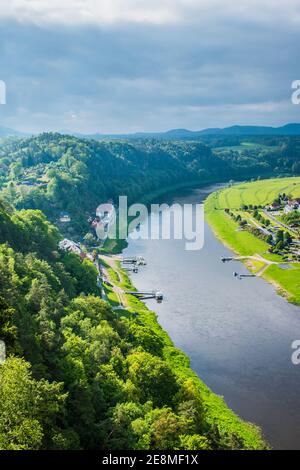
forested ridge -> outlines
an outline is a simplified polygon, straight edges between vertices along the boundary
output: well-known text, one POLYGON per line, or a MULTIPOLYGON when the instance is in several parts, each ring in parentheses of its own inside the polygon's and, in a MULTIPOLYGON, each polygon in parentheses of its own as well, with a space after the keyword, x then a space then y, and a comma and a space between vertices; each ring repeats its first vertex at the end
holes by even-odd
POLYGON ((222 173, 226 174, 226 164, 214 155, 208 147, 200 143, 187 145, 183 143, 146 143, 133 145, 125 142, 100 142, 83 140, 70 136, 55 134, 43 134, 37 137, 18 140, 9 140, 0 145, 0 185, 3 197, 18 208, 40 209, 49 217, 55 219, 62 210, 68 211, 82 223, 83 215, 90 211, 94 211, 98 204, 110 198, 117 203, 119 195, 127 195, 130 203, 135 202, 148 193, 175 183, 210 177, 222 173))
POLYGON ((60 211, 67 211, 72 215, 73 221, 72 226, 78 231, 82 231, 87 214, 93 213, 98 204, 108 199, 113 199, 117 204, 119 195, 127 195, 130 203, 140 201, 146 195, 177 184, 188 185, 195 181, 203 184, 216 181, 287 174, 291 175, 300 173, 299 153, 300 149, 300 142, 298 137, 271 137, 249 138, 245 146, 241 137, 211 137, 206 142, 139 140, 133 142, 119 141, 99 141, 76 138, 72 136, 48 133, 35 137, 20 139, 4 139, 0 144, 0 196, 17 208, 40 209, 53 221, 57 221, 60 211))
POLYGON ((28 210, 16 211, 1 202, 0 209, 0 337, 7 347, 7 359, 0 367, 0 449, 201 449, 260 448, 264 446, 258 430, 238 419, 221 400, 209 392, 189 368, 187 358, 176 350, 151 313, 154 326, 147 325, 139 315, 128 312, 116 313, 102 300, 96 282, 97 270, 89 260, 82 261, 76 254, 58 252, 57 245, 60 235, 40 211, 28 210))

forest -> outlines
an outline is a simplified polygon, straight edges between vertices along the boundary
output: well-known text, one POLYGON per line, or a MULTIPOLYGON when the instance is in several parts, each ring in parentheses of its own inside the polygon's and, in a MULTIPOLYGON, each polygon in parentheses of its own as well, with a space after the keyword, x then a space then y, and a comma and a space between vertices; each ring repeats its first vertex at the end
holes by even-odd
POLYGON ((6 346, 7 358, 0 366, 0 450, 79 449, 101 450, 128 449, 253 449, 266 447, 258 429, 238 419, 221 400, 201 388, 192 371, 183 373, 180 367, 182 353, 176 350, 156 323, 153 328, 143 322, 142 317, 124 312, 120 315, 101 299, 97 282, 97 271, 92 262, 86 259, 82 261, 77 255, 58 251, 57 244, 61 235, 39 210, 17 211, 5 203, 0 203, 0 337, 6 346), (208 402, 214 409, 214 419, 208 411, 208 402))
POLYGON ((55 224, 61 211, 68 211, 72 216, 72 226, 77 232, 86 233, 86 220, 88 215, 94 212, 99 203, 111 199, 117 203, 119 195, 127 195, 130 203, 142 200, 145 195, 176 185, 207 184, 231 179, 256 178, 273 175, 295 175, 300 173, 300 165, 298 157, 300 148, 300 139, 295 137, 265 137, 247 138, 247 142, 242 137, 210 137, 205 141, 161 141, 152 139, 131 141, 99 141, 52 133, 46 133, 35 137, 3 139, 0 143, 0 197, 18 209, 40 209, 55 224))

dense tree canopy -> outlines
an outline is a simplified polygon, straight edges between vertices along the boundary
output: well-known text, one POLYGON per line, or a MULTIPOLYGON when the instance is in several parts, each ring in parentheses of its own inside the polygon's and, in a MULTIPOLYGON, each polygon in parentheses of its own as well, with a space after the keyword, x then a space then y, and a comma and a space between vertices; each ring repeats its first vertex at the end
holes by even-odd
MULTIPOLYGON (((96 282, 97 272, 90 260, 81 261, 77 255, 57 252, 58 232, 39 211, 25 210, 17 212, 1 205, 0 256, 0 338, 7 345, 7 359, 0 367, 0 449, 194 449, 255 447, 262 445, 257 430, 253 431, 257 439, 249 445, 239 433, 239 440, 234 439, 232 432, 218 424, 218 418, 213 421, 208 417, 197 379, 185 376, 167 361, 167 355, 176 351, 164 338, 145 324, 138 315, 123 316, 114 311, 100 297, 96 282)), ((42 159, 49 159, 49 155, 43 154, 42 159)))

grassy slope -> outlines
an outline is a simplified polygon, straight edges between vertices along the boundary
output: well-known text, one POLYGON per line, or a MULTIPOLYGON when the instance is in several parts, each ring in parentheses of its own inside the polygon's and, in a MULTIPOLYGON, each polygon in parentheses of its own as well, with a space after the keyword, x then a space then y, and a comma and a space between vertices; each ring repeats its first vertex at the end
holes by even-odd
MULTIPOLYGON (((245 449, 263 449, 267 447, 261 436, 260 429, 254 425, 243 421, 228 407, 223 399, 212 392, 201 380, 191 368, 189 358, 181 351, 176 348, 167 334, 158 323, 156 314, 148 309, 144 303, 132 296, 126 294, 126 309, 119 311, 120 316, 131 317, 136 314, 140 320, 160 337, 164 343, 164 357, 168 364, 177 375, 186 378, 191 378, 194 382, 201 392, 206 410, 206 422, 210 427, 216 424, 221 434, 234 434, 243 441, 245 449)), ((116 285, 126 290, 136 290, 126 272, 121 269, 120 265, 117 261, 116 266, 117 272, 110 268, 105 263, 111 281, 116 285)))
POLYGON ((300 177, 295 177, 293 178, 287 178, 264 180, 236 185, 222 191, 219 198, 220 208, 224 208, 227 207, 233 209, 238 209, 243 204, 249 204, 264 205, 274 200, 278 194, 284 192, 298 198, 300 195, 300 177))
MULTIPOLYGON (((224 211, 225 207, 233 210, 238 209, 244 204, 263 205, 272 202, 279 193, 283 193, 290 194, 295 197, 300 197, 300 177, 288 178, 265 180, 249 183, 245 183, 218 191, 210 195, 205 202, 206 218, 216 235, 228 246, 237 253, 244 256, 258 254, 260 254, 266 258, 275 260, 279 257, 269 256, 266 252, 268 245, 248 232, 238 231, 238 224, 233 221, 224 211)), ((279 293, 286 295, 289 301, 300 305, 300 264, 295 264, 291 270, 283 270, 279 267, 275 265, 268 267, 263 276, 269 281, 274 283, 277 286, 279 293)))

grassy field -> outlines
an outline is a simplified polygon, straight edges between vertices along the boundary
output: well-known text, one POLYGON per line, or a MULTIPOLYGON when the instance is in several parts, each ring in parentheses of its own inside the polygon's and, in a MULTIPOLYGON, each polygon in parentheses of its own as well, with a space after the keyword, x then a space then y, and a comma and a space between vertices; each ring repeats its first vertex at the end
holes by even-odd
POLYGON ((254 149, 263 150, 273 150, 277 148, 277 147, 272 146, 272 147, 267 145, 251 142, 244 142, 240 143, 240 145, 227 146, 221 147, 215 147, 214 150, 216 153, 226 151, 231 151, 229 150, 241 152, 247 150, 256 150, 254 149))
POLYGON ((296 263, 292 265, 292 269, 285 270, 276 265, 269 266, 265 272, 264 277, 271 282, 274 282, 278 284, 277 286, 278 292, 285 296, 288 292, 288 300, 293 303, 300 305, 300 263, 296 263))
MULTIPOLYGON (((232 211, 238 211, 244 204, 262 206, 273 202, 276 197, 281 193, 285 193, 294 197, 300 197, 300 177, 293 178, 288 178, 264 180, 247 183, 238 184, 213 193, 208 197, 205 204, 206 218, 218 238, 219 238, 236 253, 242 256, 246 256, 259 255, 268 260, 280 262, 281 258, 277 255, 273 255, 267 252, 268 244, 246 231, 241 231, 238 224, 229 217, 223 210, 228 208, 232 211)), ((286 297, 290 301, 300 305, 300 263, 296 263, 292 265, 292 269, 282 270, 279 265, 269 265, 263 274, 264 278, 276 285, 278 292, 286 297)), ((257 272, 257 266, 253 263, 253 272, 257 272)))
POLYGON ((222 209, 228 208, 231 209, 238 209, 244 204, 265 205, 273 201, 279 193, 285 193, 294 197, 300 197, 300 179, 298 176, 293 178, 285 178, 255 181, 255 182, 236 185, 219 192, 217 199, 217 208, 222 209))

